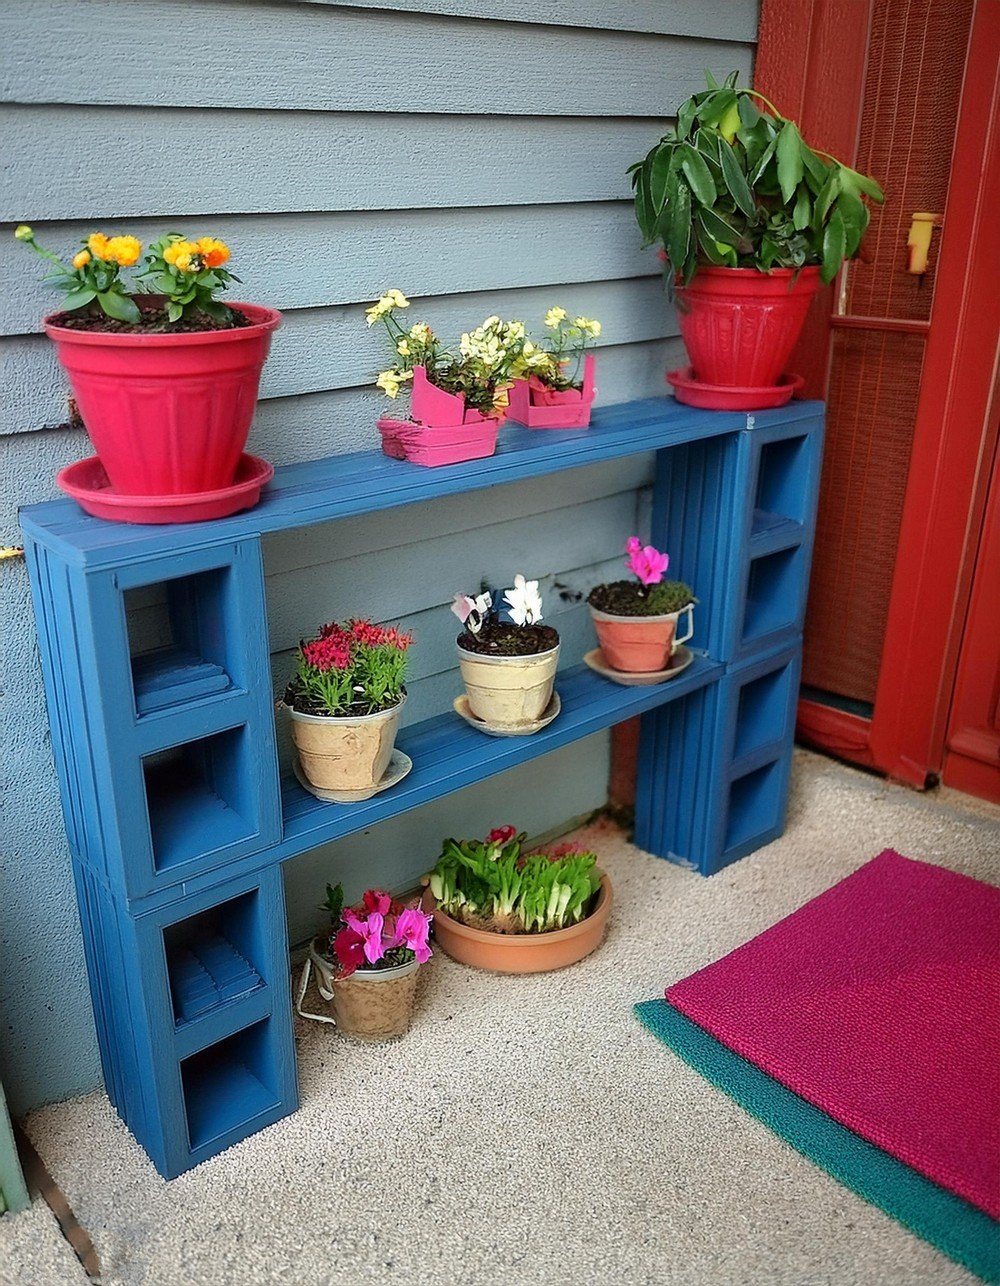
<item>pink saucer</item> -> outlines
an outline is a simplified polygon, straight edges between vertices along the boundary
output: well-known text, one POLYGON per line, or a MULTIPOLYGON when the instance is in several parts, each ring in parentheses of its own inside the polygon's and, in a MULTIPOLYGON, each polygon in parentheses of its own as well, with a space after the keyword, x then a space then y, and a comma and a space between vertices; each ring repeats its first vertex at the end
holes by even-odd
POLYGON ((796 391, 802 387, 804 380, 800 375, 790 374, 783 375, 776 386, 763 388, 713 385, 697 381, 690 366, 666 373, 666 378, 675 390, 677 401, 686 405, 705 409, 731 411, 748 411, 774 408, 786 405, 796 391))
POLYGON ((98 457, 91 457, 67 466, 56 475, 56 484, 90 514, 110 521, 146 524, 168 524, 194 522, 220 518, 254 506, 258 502, 262 488, 273 477, 274 467, 263 459, 244 452, 239 462, 234 482, 228 487, 197 493, 145 497, 121 494, 114 490, 98 457))

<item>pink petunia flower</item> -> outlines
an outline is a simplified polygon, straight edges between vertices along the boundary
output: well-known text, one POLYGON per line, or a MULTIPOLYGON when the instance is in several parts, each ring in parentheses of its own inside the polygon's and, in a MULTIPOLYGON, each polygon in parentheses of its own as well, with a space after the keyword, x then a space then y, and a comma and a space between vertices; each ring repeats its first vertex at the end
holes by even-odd
POLYGON ((395 937, 398 945, 404 945, 413 952, 418 962, 425 963, 432 954, 428 939, 431 916, 416 907, 403 909, 397 919, 395 937))
POLYGON ((376 912, 384 916, 388 914, 391 908, 392 900, 390 895, 383 890, 369 889, 363 894, 363 903, 364 909, 367 913, 376 912))
POLYGON ((661 582, 669 564, 668 554, 659 552, 651 544, 643 547, 638 537, 631 537, 626 546, 628 554, 627 563, 633 574, 646 586, 661 582))
POLYGON ((333 938, 333 950, 339 966, 339 973, 341 977, 348 977, 364 964, 363 937, 352 928, 344 927, 333 938))

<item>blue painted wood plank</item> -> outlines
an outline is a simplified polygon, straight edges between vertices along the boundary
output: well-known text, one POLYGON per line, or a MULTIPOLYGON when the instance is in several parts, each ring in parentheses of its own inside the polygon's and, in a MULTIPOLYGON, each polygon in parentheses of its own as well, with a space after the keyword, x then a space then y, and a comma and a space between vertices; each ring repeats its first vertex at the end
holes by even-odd
MULTIPOLYGON (((747 428, 747 415, 700 411, 681 406, 667 397, 597 409, 590 429, 546 433, 505 425, 495 457, 431 470, 369 451, 281 467, 256 509, 214 523, 154 527, 110 523, 87 516, 71 501, 49 502, 21 509, 21 520, 26 534, 57 551, 65 561, 90 567, 109 566, 171 554, 264 533, 291 529, 362 513, 380 511, 436 497, 461 493, 692 441, 721 436, 747 428)), ((755 426, 796 424, 817 419, 819 403, 802 402, 755 416, 755 426)))

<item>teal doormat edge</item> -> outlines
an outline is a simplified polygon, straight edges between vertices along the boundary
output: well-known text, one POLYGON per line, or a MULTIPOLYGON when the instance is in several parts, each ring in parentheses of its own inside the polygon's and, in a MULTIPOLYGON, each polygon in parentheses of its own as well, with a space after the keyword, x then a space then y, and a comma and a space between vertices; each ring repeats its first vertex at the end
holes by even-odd
POLYGON ((860 1137, 736 1054, 660 998, 635 1004, 635 1012, 642 1023, 687 1063, 801 1153, 861 1197, 876 1206, 989 1284, 1000 1283, 1000 1225, 985 1213, 910 1168, 896 1158, 860 1137))

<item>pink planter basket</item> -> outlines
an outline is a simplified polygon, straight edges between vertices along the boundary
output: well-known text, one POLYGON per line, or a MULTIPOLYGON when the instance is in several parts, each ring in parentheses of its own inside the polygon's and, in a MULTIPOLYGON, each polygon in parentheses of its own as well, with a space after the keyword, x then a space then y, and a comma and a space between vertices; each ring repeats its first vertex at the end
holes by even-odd
POLYGON ((689 285, 675 285, 675 295, 682 338, 690 358, 695 380, 701 384, 757 390, 777 386, 802 329, 809 305, 819 286, 819 267, 805 267, 796 274, 794 269, 779 268, 767 273, 749 269, 701 266, 689 285))
POLYGON ((526 380, 517 380, 510 391, 509 400, 508 419, 532 429, 558 429, 581 428, 589 426, 592 405, 596 391, 594 385, 594 357, 589 353, 584 360, 584 376, 581 390, 573 389, 562 391, 553 390, 533 376, 526 380))
POLYGON ((495 452, 502 415, 485 417, 475 410, 466 409, 463 396, 450 394, 427 381, 425 368, 418 366, 414 368, 410 420, 384 416, 378 420, 383 452, 393 458, 406 460, 425 467, 438 467, 492 456, 495 452))
POLYGON ((112 487, 118 494, 145 497, 194 494, 226 488, 233 484, 255 412, 261 371, 281 316, 275 309, 241 303, 235 305, 253 324, 233 330, 154 334, 78 331, 45 321, 46 332, 55 343, 82 418, 112 487))

